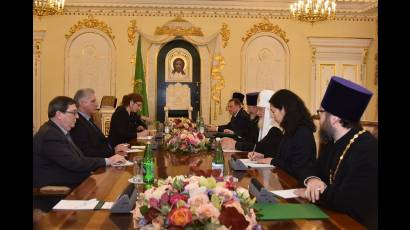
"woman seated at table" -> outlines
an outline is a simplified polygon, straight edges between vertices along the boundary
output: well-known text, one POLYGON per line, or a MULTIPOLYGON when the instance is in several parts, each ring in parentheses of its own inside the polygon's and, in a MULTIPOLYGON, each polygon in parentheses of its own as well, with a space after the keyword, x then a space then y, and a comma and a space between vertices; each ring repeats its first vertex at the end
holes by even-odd
POLYGON ((316 128, 311 117, 311 115, 301 98, 291 91, 286 89, 283 89, 276 92, 269 101, 273 118, 280 126, 283 130, 284 135, 279 146, 277 153, 271 157, 266 158, 263 154, 256 152, 249 152, 248 157, 252 160, 256 160, 260 163, 270 163, 284 170, 291 175, 298 178, 302 169, 313 164, 316 158, 316 146, 313 133, 315 132, 316 128))
POLYGON ((114 146, 121 143, 126 143, 133 139, 137 137, 142 137, 148 135, 148 131, 138 112, 141 111, 143 104, 143 98, 139 94, 135 93, 131 93, 123 97, 121 106, 117 107, 111 118, 110 129, 108 139, 111 145, 114 146))

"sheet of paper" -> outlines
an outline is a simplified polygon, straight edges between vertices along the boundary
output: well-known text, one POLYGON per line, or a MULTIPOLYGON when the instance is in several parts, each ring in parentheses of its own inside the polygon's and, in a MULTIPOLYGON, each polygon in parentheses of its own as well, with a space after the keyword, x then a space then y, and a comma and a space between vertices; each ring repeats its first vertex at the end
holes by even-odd
POLYGON ((131 149, 145 149, 145 145, 141 146, 131 146, 131 149))
POLYGON ((234 149, 223 149, 223 152, 233 153, 236 152, 245 152, 243 151, 242 151, 234 149))
POLYGON ((118 167, 130 166, 134 164, 133 162, 127 160, 126 162, 122 163, 115 164, 117 163, 115 163, 111 166, 118 167))
POLYGON ((152 136, 146 136, 144 137, 139 137, 136 139, 141 140, 150 140, 154 137, 152 136))
POLYGON ((258 161, 252 161, 249 159, 238 159, 241 161, 247 166, 253 168, 274 168, 276 167, 270 164, 261 164, 256 162, 258 161))
POLYGON ((53 208, 53 210, 92 210, 95 208, 99 201, 95 199, 90 199, 92 200, 60 200, 53 208))
POLYGON ((130 149, 125 151, 128 153, 142 152, 145 150, 141 149, 130 149))
POLYGON ((282 190, 270 191, 276 195, 285 199, 295 198, 298 197, 294 192, 298 189, 288 189, 286 190, 282 190))
POLYGON ((105 202, 101 208, 102 209, 111 209, 111 208, 114 203, 115 202, 105 202))

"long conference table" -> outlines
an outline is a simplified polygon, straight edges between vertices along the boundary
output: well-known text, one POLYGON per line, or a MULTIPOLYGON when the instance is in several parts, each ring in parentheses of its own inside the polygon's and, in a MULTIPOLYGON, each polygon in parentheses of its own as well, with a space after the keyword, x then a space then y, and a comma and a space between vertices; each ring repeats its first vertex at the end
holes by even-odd
MULTIPOLYGON (((134 229, 133 226, 132 214, 111 214, 109 210, 97 210, 95 211, 52 211, 44 215, 37 224, 33 225, 34 229, 134 229)), ((95 198, 98 200, 109 201, 115 201, 122 192, 129 184, 128 179, 133 176, 133 166, 127 166, 118 168, 114 167, 100 168, 93 172, 91 176, 84 181, 69 194, 65 199, 72 200, 87 200, 95 198)), ((190 165, 195 165, 195 168, 205 171, 211 168, 211 164, 213 157, 213 152, 211 151, 205 153, 185 155, 180 155, 162 149, 158 150, 154 150, 155 168, 155 178, 167 178, 168 176, 187 175, 193 175, 190 165)), ((251 178, 255 178, 264 186, 269 190, 276 190, 296 188, 300 187, 295 179, 279 168, 269 169, 250 169, 247 171, 232 171, 228 162, 232 154, 244 158, 247 153, 224 153, 225 161, 225 173, 238 178, 239 185, 247 189, 251 178)), ((364 226, 357 222, 347 215, 320 207, 330 217, 325 220, 305 220, 273 221, 259 221, 263 229, 366 229, 364 226)), ((307 201, 299 198, 286 200, 278 198, 280 203, 306 203, 307 201)), ((130 160, 137 157, 142 157, 143 153, 129 153, 128 156, 130 160)), ((137 140, 131 143, 136 144, 137 140)))

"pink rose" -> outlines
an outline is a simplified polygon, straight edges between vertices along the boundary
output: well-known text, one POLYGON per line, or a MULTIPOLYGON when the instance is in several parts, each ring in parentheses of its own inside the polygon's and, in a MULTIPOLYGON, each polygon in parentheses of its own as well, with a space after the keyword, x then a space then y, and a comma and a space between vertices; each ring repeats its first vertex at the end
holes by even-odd
POLYGON ((190 210, 186 207, 181 207, 177 209, 173 209, 169 214, 168 217, 170 224, 176 226, 180 226, 182 227, 188 224, 192 221, 192 214, 190 210))
POLYGON ((188 203, 191 207, 195 208, 199 208, 201 205, 205 205, 205 204, 209 203, 209 199, 208 196, 203 193, 199 193, 192 196, 192 197, 188 199, 188 203))
POLYGON ((219 210, 210 203, 206 204, 205 204, 199 207, 197 211, 197 214, 200 219, 214 218, 218 218, 220 214, 219 210))
POLYGON ((159 208, 159 201, 153 198, 151 198, 150 197, 149 202, 150 207, 154 207, 159 208))
POLYGON ((223 197, 224 201, 225 202, 231 200, 233 197, 233 192, 226 188, 222 187, 217 187, 214 189, 214 193, 220 197, 223 197))

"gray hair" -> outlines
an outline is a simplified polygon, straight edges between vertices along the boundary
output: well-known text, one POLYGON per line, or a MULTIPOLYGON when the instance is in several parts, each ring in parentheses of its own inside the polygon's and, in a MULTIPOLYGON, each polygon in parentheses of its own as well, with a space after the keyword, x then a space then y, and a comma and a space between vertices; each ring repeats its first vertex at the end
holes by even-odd
POLYGON ((76 102, 77 107, 79 107, 80 101, 84 98, 92 94, 95 94, 95 91, 93 89, 89 88, 83 88, 85 89, 80 89, 75 93, 74 98, 74 99, 76 102))

